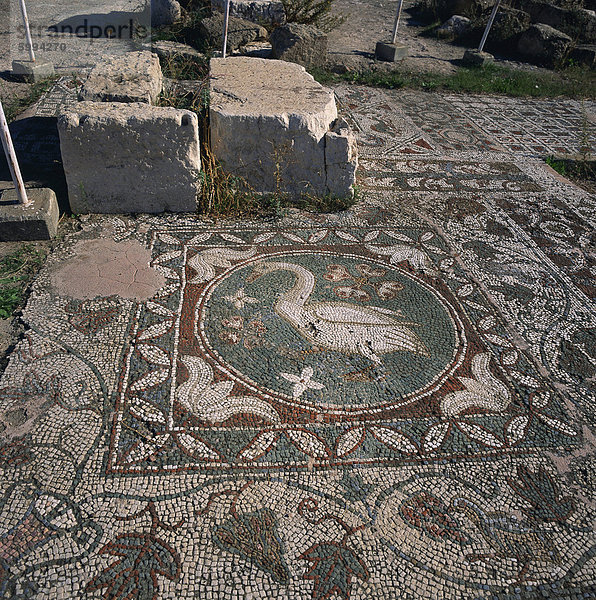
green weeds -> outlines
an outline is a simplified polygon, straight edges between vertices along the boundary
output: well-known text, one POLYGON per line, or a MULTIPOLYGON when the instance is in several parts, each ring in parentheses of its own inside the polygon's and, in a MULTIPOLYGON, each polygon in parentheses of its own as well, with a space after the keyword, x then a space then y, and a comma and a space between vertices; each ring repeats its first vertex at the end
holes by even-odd
POLYGON ((39 100, 43 94, 49 90, 58 77, 54 76, 32 84, 25 96, 12 98, 1 98, 8 123, 12 122, 15 118, 27 108, 39 100))
POLYGON ((203 80, 207 78, 209 73, 209 64, 207 59, 203 60, 195 58, 184 57, 180 55, 168 58, 160 57, 160 65, 164 76, 174 80, 203 80))
POLYGON ((440 90, 456 92, 500 94, 517 97, 550 97, 563 96, 575 98, 596 98, 596 74, 588 69, 573 66, 558 72, 533 72, 510 69, 497 65, 491 65, 481 68, 460 68, 454 74, 422 73, 405 71, 349 73, 338 75, 325 70, 313 69, 310 73, 321 83, 333 83, 346 81, 358 84, 392 89, 409 88, 430 91, 440 90))
POLYGON ((0 258, 0 319, 5 319, 11 317, 17 309, 21 307, 24 301, 26 290, 33 277, 42 265, 45 258, 45 252, 36 248, 30 244, 26 244, 12 253, 0 258))
POLYGON ((345 17, 331 14, 334 0, 282 0, 288 23, 310 24, 316 26, 323 31, 328 32, 339 26, 345 21, 345 17))

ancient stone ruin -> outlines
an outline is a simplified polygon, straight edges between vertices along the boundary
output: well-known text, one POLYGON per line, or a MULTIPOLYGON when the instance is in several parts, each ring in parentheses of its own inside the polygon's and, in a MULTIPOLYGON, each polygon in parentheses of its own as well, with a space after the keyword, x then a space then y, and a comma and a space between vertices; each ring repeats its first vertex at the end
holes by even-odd
POLYGON ((162 89, 162 75, 157 56, 147 51, 140 51, 102 61, 92 70, 80 93, 81 102, 64 112, 58 119, 61 150, 71 209, 75 213, 109 213, 181 211, 195 211, 200 161, 198 121, 195 113, 174 108, 152 106, 162 89))
MULTIPOLYGON (((75 213, 183 212, 196 210, 201 164, 198 117, 192 111, 154 106, 162 90, 163 79, 157 55, 147 51, 138 51, 116 58, 107 58, 95 66, 79 92, 79 102, 62 113, 58 120, 61 149, 71 208, 75 213)), ((225 170, 245 181, 248 189, 257 193, 278 194, 296 199, 303 194, 346 198, 352 196, 357 164, 356 142, 346 122, 338 118, 334 94, 316 82, 300 65, 283 61, 244 57, 211 60, 210 97, 211 149, 225 170)))
POLYGON ((200 156, 197 115, 191 111, 151 106, 142 103, 83 102, 61 115, 58 121, 62 155, 68 186, 70 206, 73 213, 190 212, 196 210, 197 181, 200 168, 200 156))
POLYGON ((244 178, 250 187, 260 193, 280 193, 295 197, 305 194, 321 196, 330 195, 341 197, 351 197, 357 163, 356 142, 346 123, 338 119, 334 93, 319 84, 299 65, 287 62, 242 57, 211 60, 210 105, 211 148, 226 171, 244 178))

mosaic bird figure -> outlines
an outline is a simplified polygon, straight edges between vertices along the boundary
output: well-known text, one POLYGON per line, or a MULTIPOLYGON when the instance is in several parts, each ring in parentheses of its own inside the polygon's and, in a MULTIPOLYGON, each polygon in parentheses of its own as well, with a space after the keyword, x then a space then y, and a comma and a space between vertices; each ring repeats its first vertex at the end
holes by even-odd
POLYGON ((234 381, 213 382, 213 370, 202 358, 191 356, 185 356, 181 359, 189 374, 188 380, 179 386, 176 393, 177 401, 190 412, 202 420, 213 423, 222 422, 234 416, 244 414, 254 415, 272 423, 280 423, 280 416, 269 403, 252 396, 231 396, 234 381))
POLYGON ((399 312, 374 306, 360 306, 344 302, 326 301, 308 301, 315 288, 315 278, 312 272, 299 264, 277 261, 264 261, 256 264, 254 269, 247 279, 250 284, 266 274, 278 271, 287 271, 295 274, 295 283, 290 290, 280 295, 274 306, 275 312, 292 326, 305 338, 314 345, 322 349, 350 354, 359 354, 367 358, 377 365, 381 364, 383 354, 399 351, 406 351, 426 357, 430 356, 428 349, 416 333, 409 328, 420 324, 403 321, 399 312))
POLYGON ((475 526, 489 546, 493 549, 493 553, 467 555, 466 559, 472 562, 497 558, 508 559, 512 558, 516 560, 518 565, 518 573, 517 580, 520 582, 524 580, 530 565, 531 561, 546 562, 557 564, 561 561, 559 554, 547 532, 534 529, 502 512, 493 512, 487 513, 481 510, 476 504, 465 498, 456 498, 451 502, 455 511, 463 513, 475 526))
POLYGON ((230 268, 233 261, 244 260, 253 256, 256 252, 255 247, 244 251, 239 251, 224 247, 215 247, 200 252, 195 255, 188 261, 188 265, 195 270, 195 275, 187 282, 192 284, 201 283, 208 281, 214 278, 216 274, 216 267, 230 268))

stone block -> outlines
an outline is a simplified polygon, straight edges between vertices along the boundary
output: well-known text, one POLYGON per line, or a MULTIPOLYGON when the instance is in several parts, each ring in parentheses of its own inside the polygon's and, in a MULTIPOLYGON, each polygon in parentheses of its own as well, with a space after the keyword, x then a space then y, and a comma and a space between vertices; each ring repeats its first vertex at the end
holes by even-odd
POLYGON ((205 54, 201 53, 191 46, 181 43, 171 41, 157 40, 146 46, 147 49, 152 51, 157 54, 160 58, 169 59, 178 59, 176 58, 198 61, 204 61, 206 58, 205 54))
POLYGON ((344 126, 328 135, 337 118, 337 111, 333 92, 317 83, 300 65, 287 62, 244 57, 211 60, 210 99, 211 144, 213 152, 225 170, 243 178, 254 191, 265 193, 282 193, 295 198, 303 194, 322 196, 330 193, 341 197, 349 186, 345 182, 348 172, 342 174, 340 156, 344 153, 347 163, 352 146, 341 139, 347 135, 344 126), (326 152, 327 143, 331 149, 326 152))
POLYGON ((155 102, 162 90, 163 79, 158 57, 151 52, 146 50, 127 53, 121 56, 105 57, 92 69, 79 94, 79 100, 84 101, 107 102, 141 102, 151 104, 155 102))
MULTIPOLYGON (((265 28, 250 21, 235 17, 230 17, 228 23, 227 52, 230 53, 247 44, 260 39, 266 39, 268 34, 265 28)), ((221 50, 224 19, 223 15, 219 13, 215 13, 210 17, 202 20, 199 26, 199 33, 209 46, 221 50)))
MULTIPOLYGON (((283 25, 286 21, 285 10, 283 4, 280 0, 230 0, 230 15, 236 16, 259 24, 266 23, 272 25, 283 25)), ((212 11, 223 12, 225 6, 225 0, 211 0, 212 11)))
POLYGON ((5 190, 0 197, 0 242, 17 241, 50 240, 56 236, 59 217, 59 210, 55 194, 52 189, 44 188, 27 189, 27 195, 31 204, 26 207, 18 203, 18 197, 15 190, 5 190))
POLYGON ((71 209, 74 213, 133 213, 187 212, 195 210, 200 166, 200 154, 197 115, 191 111, 152 106, 142 103, 104 103, 82 102, 60 115, 58 121, 61 150, 71 209))
POLYGON ((375 55, 375 59, 390 62, 395 62, 406 57, 408 53, 408 47, 400 44, 385 43, 380 41, 376 43, 375 55))
POLYGON ((518 43, 518 52, 531 62, 549 67, 553 67, 563 59, 571 46, 572 40, 569 36, 547 25, 541 24, 535 24, 522 34, 518 43))
POLYGON ((294 23, 290 23, 275 29, 271 34, 272 56, 278 59, 299 64, 306 67, 311 66, 321 66, 325 64, 327 58, 328 40, 327 35, 314 26, 294 23))
POLYGON ((171 25, 181 19, 181 6, 177 0, 151 0, 151 27, 161 27, 171 25))
POLYGON ((455 39, 463 35, 469 29, 471 21, 466 17, 458 15, 453 15, 436 30, 437 37, 444 39, 455 39))
POLYGON ((556 5, 552 2, 540 0, 524 0, 522 9, 530 13, 532 22, 548 25, 570 36, 575 42, 584 43, 592 43, 596 42, 596 13, 591 10, 587 10, 578 6, 565 8, 556 5))
POLYGON ((464 54, 462 61, 464 65, 474 67, 483 67, 489 64, 494 63, 494 56, 486 52, 475 49, 467 49, 464 54))
POLYGON ((575 63, 588 66, 593 69, 596 65, 596 45, 581 45, 576 47, 571 50, 570 57, 575 63))
POLYGON ((268 59, 272 58, 272 47, 270 43, 265 41, 259 41, 255 42, 251 42, 245 46, 241 46, 238 51, 242 56, 261 58, 268 59))
POLYGON ((12 63, 12 75, 17 78, 30 82, 37 82, 52 76, 55 74, 54 67, 52 63, 38 59, 34 62, 29 60, 14 60, 12 63))
POLYGON ((325 135, 325 157, 328 193, 334 196, 345 198, 353 196, 353 188, 358 162, 358 155, 356 139, 347 122, 340 118, 325 135))

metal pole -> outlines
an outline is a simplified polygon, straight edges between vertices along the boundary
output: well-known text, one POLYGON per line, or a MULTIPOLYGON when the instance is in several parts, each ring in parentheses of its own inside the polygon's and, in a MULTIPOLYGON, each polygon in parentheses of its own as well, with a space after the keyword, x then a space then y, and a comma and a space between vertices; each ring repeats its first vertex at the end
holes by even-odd
POLYGON ((401 14, 402 8, 403 0, 399 0, 397 10, 397 12, 394 24, 393 35, 392 40, 392 44, 395 44, 397 39, 397 33, 401 14))
POLYGON ((223 42, 222 57, 226 59, 226 51, 228 32, 229 13, 230 7, 230 0, 226 0, 225 5, 224 21, 223 42))
POLYGON ((493 8, 486 27, 478 49, 479 52, 482 52, 487 38, 497 13, 501 0, 497 0, 493 8))
POLYGON ((35 58, 29 24, 27 12, 25 4, 25 0, 19 0, 25 31, 30 58, 32 62, 35 62, 35 58))
POLYGON ((4 151, 15 187, 20 204, 28 207, 31 203, 28 198, 23 181, 12 141, 1 100, 0 101, 0 135, 4 151))

